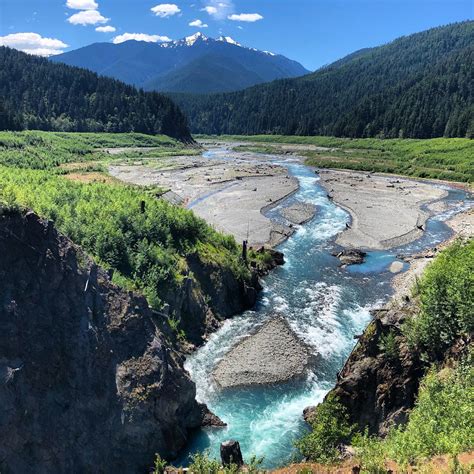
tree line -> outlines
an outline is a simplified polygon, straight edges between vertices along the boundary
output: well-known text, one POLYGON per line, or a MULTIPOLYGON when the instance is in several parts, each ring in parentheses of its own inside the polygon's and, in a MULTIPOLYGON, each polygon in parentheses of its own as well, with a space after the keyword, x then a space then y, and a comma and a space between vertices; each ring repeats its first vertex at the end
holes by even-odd
POLYGON ((186 118, 176 104, 170 99, 156 92, 145 92, 116 80, 100 76, 87 70, 58 63, 53 63, 44 58, 35 57, 6 47, 0 47, 0 130, 16 130, 31 129, 51 131, 96 132, 138 132, 148 134, 164 134, 186 141, 191 139, 186 118))

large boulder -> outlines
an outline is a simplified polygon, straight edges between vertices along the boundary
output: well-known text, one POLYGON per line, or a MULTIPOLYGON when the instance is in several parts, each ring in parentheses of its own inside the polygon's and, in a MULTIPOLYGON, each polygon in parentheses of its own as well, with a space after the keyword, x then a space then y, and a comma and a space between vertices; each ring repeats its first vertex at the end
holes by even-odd
POLYGON ((308 347, 294 332, 283 317, 274 317, 265 323, 257 332, 242 340, 230 350, 216 366, 213 375, 218 386, 223 389, 233 388, 241 386, 275 384, 305 377, 314 361, 314 357, 308 347))
POLYGON ((333 254, 333 256, 337 257, 340 261, 342 266, 344 266, 363 263, 367 254, 363 251, 355 249, 347 249, 333 254))

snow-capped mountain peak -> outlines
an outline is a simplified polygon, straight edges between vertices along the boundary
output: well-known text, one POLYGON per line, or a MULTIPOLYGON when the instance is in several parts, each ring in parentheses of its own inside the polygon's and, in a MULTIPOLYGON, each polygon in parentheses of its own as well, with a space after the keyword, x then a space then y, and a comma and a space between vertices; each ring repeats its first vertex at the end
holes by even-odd
POLYGON ((205 41, 209 39, 209 38, 202 33, 200 32, 198 32, 193 35, 186 37, 182 40, 181 41, 185 42, 187 46, 191 46, 195 44, 198 40, 202 40, 205 41))
POLYGON ((229 36, 221 36, 217 39, 208 37, 201 32, 197 32, 194 34, 178 40, 160 43, 161 48, 191 47, 198 43, 203 43, 210 44, 218 42, 225 43, 249 50, 264 54, 270 56, 275 56, 275 54, 268 51, 260 51, 255 48, 249 48, 244 46, 229 36))
POLYGON ((242 45, 229 36, 220 36, 218 39, 218 41, 224 42, 238 46, 240 46, 241 48, 242 45))

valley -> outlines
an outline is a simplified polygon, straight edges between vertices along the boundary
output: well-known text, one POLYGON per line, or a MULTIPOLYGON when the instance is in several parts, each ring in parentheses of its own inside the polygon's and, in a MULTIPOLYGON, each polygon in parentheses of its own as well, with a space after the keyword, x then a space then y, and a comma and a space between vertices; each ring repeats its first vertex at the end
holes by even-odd
POLYGON ((27 3, 8 0, 0 8, 9 30, 0 36, 0 469, 1 473, 208 474, 426 473, 461 474, 473 471, 474 447, 474 280, 474 23, 456 10, 464 1, 384 2, 354 0, 344 5, 344 15, 327 2, 259 2, 251 7, 240 0, 149 5, 108 0, 68 0, 58 7, 46 2, 30 13, 27 3))
POLYGON ((177 462, 186 465, 192 460, 189 456, 209 448, 211 456, 218 456, 219 443, 232 437, 239 440, 244 456, 263 456, 265 469, 280 466, 299 456, 293 445, 307 430, 301 414, 308 405, 321 401, 334 384, 336 374, 354 346, 354 339, 371 320, 371 311, 387 303, 395 289, 400 296, 410 289, 430 259, 415 257, 458 234, 470 237, 464 226, 473 224, 473 200, 469 190, 450 183, 411 179, 381 173, 319 169, 309 165, 305 153, 316 145, 284 145, 266 140, 265 149, 258 152, 258 141, 249 147, 241 140, 201 138, 199 144, 184 146, 172 139, 135 134, 124 135, 25 132, 2 134, 0 179, 2 200, 12 206, 16 203, 54 217, 59 226, 113 272, 112 283, 144 293, 154 308, 172 315, 169 330, 179 347, 187 352, 185 367, 196 386, 197 399, 228 425, 224 428, 206 427, 190 438, 177 462), (258 257, 258 247, 275 247, 284 254, 285 264, 264 278, 260 296, 233 295, 234 282, 223 299, 204 283, 210 270, 220 280, 227 271, 236 279, 255 286, 238 256, 241 241, 248 240, 251 258, 258 257), (166 251, 153 257, 153 246, 134 248, 147 226, 122 235, 117 219, 130 220, 140 206, 137 200, 143 200, 150 224, 185 214, 190 223, 183 223, 166 251), (294 350, 280 352, 273 344, 271 326, 277 315, 287 329, 278 332, 294 350), (342 267, 336 254, 351 248, 365 251, 362 263, 342 267), (175 300, 187 268, 192 269, 195 289, 182 301, 175 300), (254 362, 251 376, 237 350, 242 343, 250 357, 268 361, 261 368, 254 362), (43 162, 40 149, 56 149, 55 160, 43 162), (215 230, 232 236, 223 251, 215 230), (30 169, 20 170, 23 153, 31 154, 30 169), (196 303, 213 312, 212 316, 188 308, 196 303), (286 365, 285 380, 268 383, 269 377, 279 376, 286 365), (149 278, 154 264, 161 268, 157 281, 149 278), (215 379, 218 367, 227 387, 221 388, 215 379), (51 196, 60 202, 71 200, 72 207, 57 207, 51 196), (194 221, 191 213, 181 208, 187 208, 204 221, 194 221), (82 221, 81 228, 73 223, 75 214, 82 221), (142 255, 148 255, 147 266, 141 267, 142 255), (298 367, 305 356, 304 372, 298 367))
MULTIPOLYGON (((284 253, 286 263, 263 280, 264 288, 254 307, 221 324, 211 325, 195 351, 188 355, 185 366, 197 386, 197 400, 204 403, 227 424, 226 428, 206 428, 193 437, 179 461, 186 465, 191 461, 187 455, 209 449, 212 456, 217 456, 220 442, 231 437, 239 439, 245 458, 253 454, 265 457, 264 466, 268 468, 284 465, 298 455, 292 445, 306 430, 301 414, 308 405, 321 400, 334 383, 334 377, 354 345, 354 336, 360 333, 371 319, 370 311, 386 303, 396 289, 408 291, 420 271, 418 262, 410 257, 439 245, 454 234, 444 222, 460 218, 465 223, 472 221, 472 199, 468 192, 446 183, 410 179, 377 173, 317 169, 306 165, 305 146, 288 147, 283 154, 259 153, 241 147, 242 141, 204 139, 185 156, 180 148, 151 146, 146 138, 142 146, 104 146, 91 153, 91 159, 102 164, 102 176, 113 176, 115 186, 127 186, 157 192, 161 199, 190 209, 214 228, 233 236, 238 243, 248 238, 250 247, 275 246, 284 253), (214 381, 214 372, 222 361, 231 356, 227 364, 239 373, 240 358, 232 359, 232 349, 247 340, 247 351, 268 346, 271 352, 271 333, 263 332, 253 343, 253 338, 277 315, 288 325, 290 335, 309 349, 313 357, 304 376, 275 384, 253 385, 230 376, 235 387, 222 390, 214 381), (334 255, 344 248, 363 249, 367 254, 362 264, 343 267, 334 255), (288 211, 302 204, 313 206, 313 211, 300 225, 288 218, 288 211), (412 262, 414 271, 408 270, 407 260, 412 262)), ((281 355, 294 371, 297 350, 281 355)), ((183 321, 184 334, 196 343, 196 330, 183 321)), ((138 136, 128 143, 137 143, 138 136)), ((268 148, 279 145, 269 142, 268 148)))

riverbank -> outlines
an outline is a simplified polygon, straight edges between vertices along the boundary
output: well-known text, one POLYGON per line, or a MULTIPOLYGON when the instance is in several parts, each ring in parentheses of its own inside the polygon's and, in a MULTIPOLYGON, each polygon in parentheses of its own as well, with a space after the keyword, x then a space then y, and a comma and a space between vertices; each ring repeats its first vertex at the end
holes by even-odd
POLYGON ((454 234, 450 239, 433 249, 428 249, 425 251, 417 254, 404 257, 404 261, 410 264, 407 271, 394 276, 392 283, 392 287, 394 290, 394 294, 391 300, 391 305, 398 304, 411 295, 412 289, 416 282, 422 275, 428 264, 432 261, 439 251, 447 246, 454 240, 458 238, 474 238, 474 207, 463 212, 457 214, 445 223, 453 230, 454 234))

